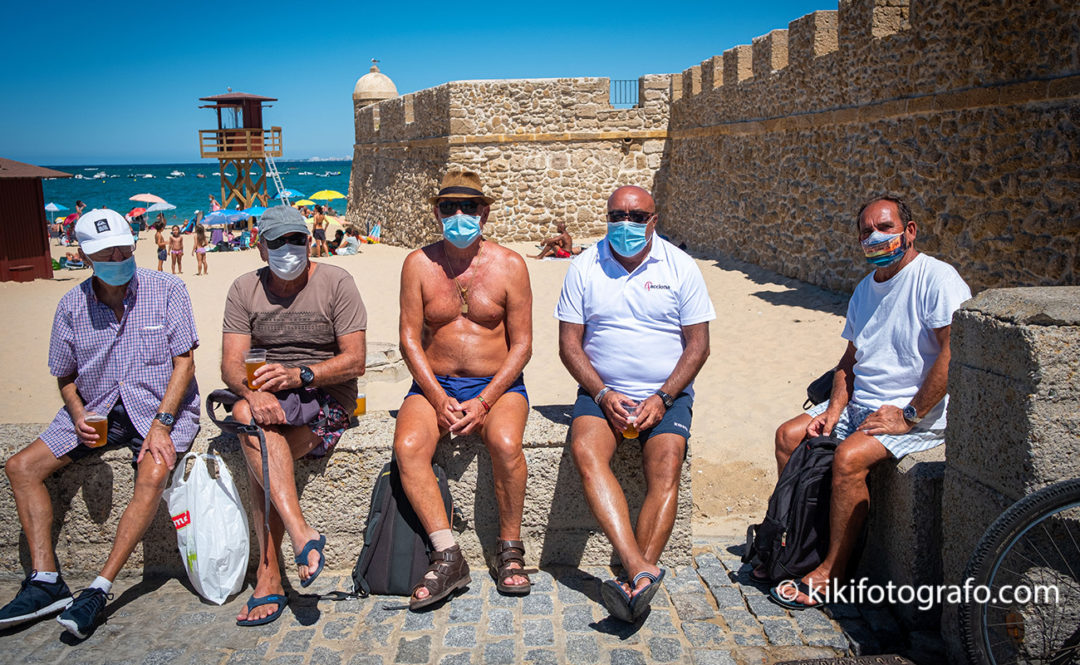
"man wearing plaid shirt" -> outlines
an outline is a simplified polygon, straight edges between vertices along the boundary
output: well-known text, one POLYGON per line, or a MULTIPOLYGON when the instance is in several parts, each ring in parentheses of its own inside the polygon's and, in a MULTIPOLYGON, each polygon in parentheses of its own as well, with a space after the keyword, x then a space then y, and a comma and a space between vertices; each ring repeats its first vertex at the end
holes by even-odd
POLYGON ((100 621, 114 579, 151 522, 178 454, 188 450, 199 428, 199 397, 194 375, 193 351, 198 343, 189 297, 182 281, 170 275, 135 267, 133 238, 125 218, 111 210, 91 210, 77 221, 75 231, 83 260, 93 265, 94 275, 64 295, 58 306, 51 335, 48 361, 51 373, 56 376, 64 406, 41 436, 7 461, 6 468, 34 569, 12 602, 0 609, 0 629, 62 610, 58 620, 72 634, 85 639, 100 621), (53 510, 44 479, 71 462, 111 448, 130 448, 137 471, 134 493, 119 522, 113 547, 99 577, 74 599, 61 577, 51 543, 53 510), (95 414, 107 418, 107 437, 101 438, 89 423, 95 414))

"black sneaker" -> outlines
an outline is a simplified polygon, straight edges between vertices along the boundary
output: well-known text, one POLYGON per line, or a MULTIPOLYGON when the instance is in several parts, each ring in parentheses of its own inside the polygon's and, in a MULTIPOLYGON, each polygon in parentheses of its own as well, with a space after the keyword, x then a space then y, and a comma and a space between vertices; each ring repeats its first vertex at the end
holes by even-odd
POLYGON ((56 583, 49 583, 32 579, 34 572, 22 582, 20 590, 12 601, 0 609, 0 628, 6 628, 65 609, 73 602, 72 594, 60 576, 56 583))
POLYGON ((108 594, 100 589, 92 587, 82 590, 72 603, 56 620, 64 626, 67 631, 81 639, 85 639, 99 623, 107 601, 112 599, 112 594, 108 594))

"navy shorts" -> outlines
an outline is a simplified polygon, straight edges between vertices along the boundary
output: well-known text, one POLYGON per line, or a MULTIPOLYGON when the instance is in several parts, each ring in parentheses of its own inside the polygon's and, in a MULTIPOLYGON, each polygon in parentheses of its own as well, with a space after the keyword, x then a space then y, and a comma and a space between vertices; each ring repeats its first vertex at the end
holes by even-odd
POLYGON ((159 261, 165 261, 167 258, 167 252, 165 248, 160 248, 157 253, 157 257, 159 261))
POLYGON ((132 464, 135 464, 144 441, 127 414, 122 401, 118 400, 107 416, 108 425, 107 442, 105 446, 91 448, 80 442, 76 448, 66 454, 73 462, 109 450, 127 448, 132 452, 132 464))
MULTIPOLYGON (((436 379, 447 395, 460 403, 476 398, 494 377, 453 377, 436 375, 436 379)), ((523 375, 519 375, 505 393, 519 393, 528 401, 528 396, 523 379, 523 375)), ((406 397, 413 395, 424 395, 418 383, 414 380, 407 393, 406 397)))
MULTIPOLYGON (((650 429, 639 432, 638 439, 643 447, 647 441, 652 435, 669 433, 679 435, 688 441, 690 437, 690 427, 692 419, 692 397, 683 391, 677 395, 671 408, 667 409, 661 421, 650 429)), ((572 420, 582 416, 591 416, 603 419, 607 422, 607 417, 588 392, 579 387, 572 413, 572 420)))

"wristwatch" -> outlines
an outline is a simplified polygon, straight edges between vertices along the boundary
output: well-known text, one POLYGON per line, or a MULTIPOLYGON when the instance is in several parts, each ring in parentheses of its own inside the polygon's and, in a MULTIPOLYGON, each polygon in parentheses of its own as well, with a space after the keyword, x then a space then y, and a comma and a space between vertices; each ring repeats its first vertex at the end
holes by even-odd
POLYGON ((301 387, 308 387, 313 382, 315 377, 313 372, 308 366, 299 366, 300 373, 299 374, 301 383, 301 387))
POLYGON ((666 409, 670 409, 674 404, 674 398, 669 395, 661 390, 656 390, 655 394, 660 397, 666 409))
POLYGON ((173 414, 165 412, 159 412, 154 416, 154 420, 161 422, 164 426, 171 427, 175 424, 175 417, 173 414))
POLYGON ((910 402, 907 406, 903 407, 902 412, 904 419, 914 424, 918 424, 922 419, 918 414, 917 410, 910 402))

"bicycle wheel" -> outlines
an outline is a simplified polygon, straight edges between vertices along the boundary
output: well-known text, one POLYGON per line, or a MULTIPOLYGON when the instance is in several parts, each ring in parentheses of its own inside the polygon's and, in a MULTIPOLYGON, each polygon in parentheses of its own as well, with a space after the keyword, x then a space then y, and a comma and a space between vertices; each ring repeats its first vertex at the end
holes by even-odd
POLYGON ((964 573, 964 579, 972 578, 974 587, 987 586, 987 593, 981 598, 967 598, 959 607, 960 630, 970 661, 973 665, 1037 664, 1042 665, 1080 664, 1080 479, 1073 479, 1046 487, 1018 501, 999 517, 983 535, 964 573))

